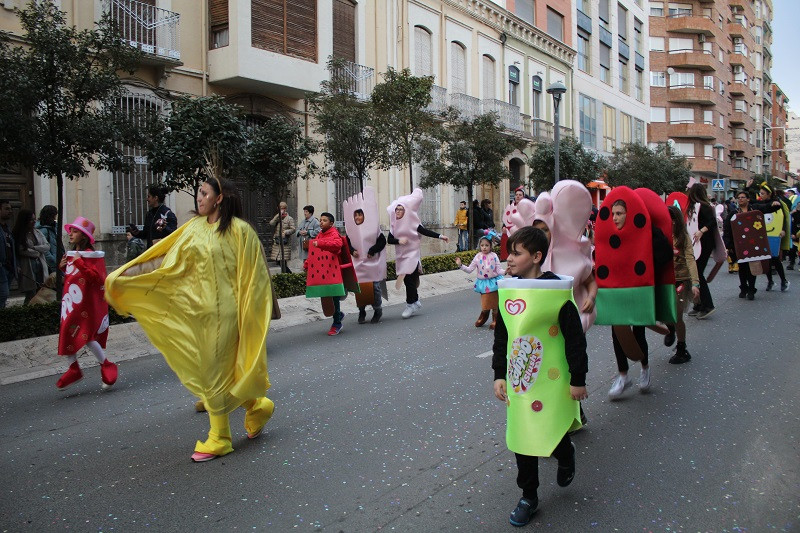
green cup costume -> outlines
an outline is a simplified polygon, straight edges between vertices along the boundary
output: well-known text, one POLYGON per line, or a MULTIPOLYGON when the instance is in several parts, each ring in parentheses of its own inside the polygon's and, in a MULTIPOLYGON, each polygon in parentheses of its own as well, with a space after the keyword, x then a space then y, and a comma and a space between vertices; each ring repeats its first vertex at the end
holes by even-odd
POLYGON ((565 353, 565 344, 559 323, 559 312, 566 302, 574 302, 572 292, 573 277, 561 276, 559 280, 507 279, 498 282, 500 309, 508 334, 506 386, 508 398, 506 439, 508 449, 516 453, 531 456, 550 456, 566 433, 580 427, 579 403, 570 397, 570 375, 565 353))

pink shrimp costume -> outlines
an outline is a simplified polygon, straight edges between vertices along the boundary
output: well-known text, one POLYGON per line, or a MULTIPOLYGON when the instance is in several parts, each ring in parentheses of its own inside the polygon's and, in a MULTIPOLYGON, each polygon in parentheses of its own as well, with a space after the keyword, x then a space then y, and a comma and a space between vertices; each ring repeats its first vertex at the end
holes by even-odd
POLYGON ((506 208, 503 218, 503 222, 509 236, 510 236, 519 229, 531 225, 535 219, 536 211, 536 204, 531 200, 523 197, 517 205, 509 204, 506 208))
POLYGON ((405 238, 409 241, 405 245, 399 244, 395 245, 396 255, 395 265, 398 278, 412 273, 421 268, 420 260, 421 256, 420 249, 420 235, 417 230, 420 223, 419 211, 423 198, 422 189, 415 188, 412 194, 400 197, 389 205, 387 209, 389 216, 391 234, 398 239, 405 238), (405 208, 405 213, 402 219, 396 219, 395 209, 399 204, 405 208))
MULTIPOLYGON (((376 192, 374 188, 367 186, 363 191, 345 200, 343 204, 343 214, 346 233, 355 250, 359 251, 358 256, 353 256, 352 260, 361 290, 356 296, 357 306, 362 307, 374 304, 374 282, 384 282, 387 274, 386 255, 386 247, 373 257, 369 257, 367 251, 374 245, 381 234, 376 192), (353 213, 360 209, 364 214, 364 222, 358 226, 355 222, 353 213)), ((388 300, 388 291, 383 289, 382 294, 384 298, 388 300)))
MULTIPOLYGON (((577 306, 580 310, 588 295, 584 282, 592 273, 591 242, 582 234, 591 214, 592 202, 588 189, 582 183, 572 180, 560 180, 551 191, 540 194, 535 202, 535 219, 544 221, 550 230, 551 240, 547 256, 543 262, 542 269, 559 275, 574 277, 573 294, 577 306)), ((584 331, 588 331, 595 321, 596 309, 589 313, 580 313, 584 331)))

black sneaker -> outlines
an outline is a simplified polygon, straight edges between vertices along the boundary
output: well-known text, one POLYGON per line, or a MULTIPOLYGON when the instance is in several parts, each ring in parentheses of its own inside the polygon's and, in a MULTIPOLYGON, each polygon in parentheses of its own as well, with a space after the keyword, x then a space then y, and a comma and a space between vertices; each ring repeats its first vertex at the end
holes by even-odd
POLYGON ((557 484, 561 487, 566 487, 573 481, 575 474, 575 447, 574 443, 571 443, 571 458, 563 465, 559 462, 557 473, 557 484))
POLYGON ((380 322, 382 315, 382 308, 376 308, 378 309, 374 309, 374 312, 372 317, 370 321, 370 323, 375 324, 380 322))
POLYGON ((774 283, 773 281, 769 281, 766 287, 766 291, 771 291, 774 285, 774 283))
POLYGON ((688 351, 684 349, 685 350, 680 350, 675 353, 669 360, 669 364, 682 364, 687 362, 691 360, 691 356, 688 351))
POLYGON ((515 508, 510 515, 509 520, 510 524, 517 527, 521 527, 527 525, 530 521, 538 508, 538 499, 531 499, 521 498, 515 508))
POLYGON ((747 291, 745 290, 741 290, 738 297, 741 299, 742 299, 746 298, 747 294, 747 291))
POLYGON ((781 283, 781 292, 785 292, 788 288, 789 287, 789 283, 787 280, 783 280, 781 283))
POLYGON ((365 308, 359 308, 358 320, 358 324, 362 324, 366 323, 366 312, 365 308))
POLYGON ((755 292, 755 290, 751 291, 750 290, 747 294, 747 299, 751 301, 754 300, 755 292))
POLYGON ((673 345, 676 339, 676 335, 675 331, 671 330, 665 335, 664 340, 664 345, 669 347, 673 345))
POLYGON ((698 315, 700 311, 700 309, 698 308, 694 308, 688 312, 687 315, 693 317, 698 315))

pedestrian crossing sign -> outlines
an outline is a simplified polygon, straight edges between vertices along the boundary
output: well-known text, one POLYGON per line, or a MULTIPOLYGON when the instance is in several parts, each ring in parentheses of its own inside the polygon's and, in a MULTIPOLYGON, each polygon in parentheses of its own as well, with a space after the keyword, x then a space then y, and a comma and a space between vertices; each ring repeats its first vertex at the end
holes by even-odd
POLYGON ((725 181, 724 179, 712 179, 712 191, 724 191, 724 187, 725 181))

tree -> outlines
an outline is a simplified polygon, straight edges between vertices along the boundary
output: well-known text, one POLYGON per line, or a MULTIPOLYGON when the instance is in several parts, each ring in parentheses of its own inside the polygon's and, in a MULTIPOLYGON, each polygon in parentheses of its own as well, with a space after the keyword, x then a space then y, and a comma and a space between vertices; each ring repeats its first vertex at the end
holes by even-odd
MULTIPOLYGON (((128 167, 134 162, 122 152, 123 145, 135 146, 143 143, 142 130, 137 127, 137 118, 124 112, 119 101, 125 91, 117 72, 133 73, 142 55, 121 39, 109 14, 105 13, 94 29, 80 30, 66 25, 65 14, 56 8, 51 1, 33 2, 18 14, 25 36, 26 46, 11 46, 4 37, 0 49, 0 62, 3 80, 0 84, 0 162, 5 166, 23 165, 57 182, 58 227, 63 227, 64 178, 71 180, 86 176, 91 168, 116 170, 128 167)), ((59 245, 58 261, 64 251, 59 245)))
POLYGON ((384 143, 379 160, 379 167, 386 169, 393 167, 409 169, 410 193, 414 187, 413 174, 413 163, 419 160, 420 142, 434 133, 439 126, 432 115, 425 110, 432 100, 431 91, 434 79, 432 76, 418 77, 412 76, 409 70, 396 71, 390 67, 384 75, 384 82, 380 83, 374 88, 371 98, 375 111, 375 122, 384 139, 384 143))
POLYGON ((226 102, 223 97, 215 96, 193 98, 189 96, 184 96, 173 102, 171 114, 162 121, 148 148, 148 155, 153 172, 164 173, 164 186, 171 191, 185 191, 192 195, 197 210, 197 195, 201 184, 212 177, 227 178, 234 177, 238 168, 242 163, 247 141, 246 128, 241 116, 241 109, 237 106, 226 102))
MULTIPOLYGON (((591 150, 587 150, 573 135, 560 138, 559 151, 560 178, 575 180, 587 184, 598 177, 605 163, 604 158, 591 150)), ((536 192, 551 190, 554 185, 555 163, 554 142, 541 141, 536 143, 532 154, 528 159, 528 165, 532 170, 529 177, 536 192)))
POLYGON ((627 144, 620 148, 615 149, 607 167, 607 177, 609 185, 614 186, 624 185, 633 188, 645 187, 651 189, 659 194, 668 194, 674 191, 684 191, 689 181, 691 167, 686 157, 677 153, 666 143, 660 143, 655 149, 639 144, 627 144))
POLYGON ((322 89, 320 93, 307 95, 316 122, 315 131, 323 137, 321 148, 325 155, 329 175, 335 180, 340 179, 358 178, 362 192, 370 169, 377 164, 383 150, 382 137, 376 123, 374 107, 371 101, 360 101, 351 91, 351 80, 336 74, 342 67, 343 60, 334 58, 329 61, 328 69, 331 74, 330 79, 322 82, 322 89))
MULTIPOLYGON (((480 115, 471 120, 459 119, 457 113, 450 116, 451 125, 422 143, 422 163, 426 173, 421 184, 424 188, 443 183, 447 183, 459 188, 463 187, 467 188, 468 200, 467 205, 472 206, 474 185, 482 184, 496 186, 506 179, 510 179, 510 172, 504 163, 507 156, 517 149, 522 149, 526 142, 504 134, 496 113, 489 113, 480 115)), ((474 247, 474 217, 469 216, 470 247, 474 247)))

